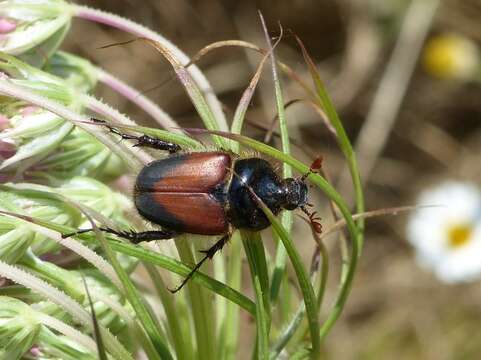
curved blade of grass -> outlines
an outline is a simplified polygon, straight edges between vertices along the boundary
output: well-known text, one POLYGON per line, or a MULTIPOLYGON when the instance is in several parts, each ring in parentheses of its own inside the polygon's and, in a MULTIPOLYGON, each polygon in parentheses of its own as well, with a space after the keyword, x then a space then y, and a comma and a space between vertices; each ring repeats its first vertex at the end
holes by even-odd
POLYGON ((86 335, 74 327, 54 317, 39 311, 40 312, 36 312, 35 316, 42 324, 71 339, 88 349, 94 354, 97 350, 95 342, 92 338, 86 335))
POLYGON ((271 211, 251 189, 250 193, 269 220, 273 228, 278 235, 282 242, 290 259, 296 274, 297 278, 304 300, 310 331, 312 346, 312 350, 311 359, 318 359, 320 355, 319 322, 318 324, 318 310, 316 298, 313 288, 308 275, 305 269, 301 258, 294 245, 290 236, 286 230, 271 211))
MULTIPOLYGON (((301 40, 296 35, 296 40, 301 48, 305 62, 308 66, 309 70, 317 92, 317 101, 324 110, 329 120, 335 129, 337 134, 337 138, 339 146, 347 161, 353 184, 356 196, 356 211, 360 213, 364 212, 364 197, 358 164, 351 144, 335 108, 327 92, 314 63, 301 40)), ((359 219, 355 222, 359 230, 358 235, 355 239, 358 243, 359 252, 357 256, 360 256, 363 247, 364 219, 359 219)))
MULTIPOLYGON (((281 34, 276 42, 273 47, 269 40, 269 51, 265 53, 260 62, 253 77, 252 78, 249 85, 244 92, 239 102, 235 112, 230 132, 240 134, 244 120, 246 112, 251 101, 265 63, 268 57, 272 56, 274 49, 278 44, 282 38, 282 28, 281 30, 281 34)), ((235 152, 236 150, 238 153, 239 148, 238 144, 236 144, 235 152)))
POLYGON ((269 325, 270 321, 267 317, 268 314, 265 310, 264 297, 261 287, 260 283, 260 279, 257 275, 253 275, 253 280, 254 290, 256 294, 256 310, 257 318, 256 316, 257 324, 257 342, 256 346, 257 354, 257 359, 262 360, 269 360, 269 325))
MULTIPOLYGON (((311 264, 311 277, 312 279, 318 269, 319 265, 318 252, 322 259, 322 265, 319 282, 319 288, 317 298, 318 310, 320 313, 327 283, 329 267, 329 257, 327 249, 321 240, 319 235, 311 226, 312 234, 318 245, 313 257, 311 264)), ((302 323, 303 318, 305 314, 305 308, 304 304, 301 304, 292 319, 285 328, 283 332, 273 344, 270 356, 272 360, 277 358, 280 353, 297 332, 302 323)), ((299 331, 302 337, 308 330, 307 326, 302 325, 302 330, 299 331)), ((302 218, 310 225, 310 220, 302 218)))
POLYGON ((105 238, 103 232, 99 230, 94 221, 88 208, 80 204, 76 203, 78 208, 86 217, 91 224, 93 230, 97 238, 100 242, 101 247, 110 263, 113 267, 123 286, 124 294, 134 310, 137 316, 139 321, 156 349, 160 359, 173 359, 166 342, 164 338, 161 334, 160 326, 147 307, 143 299, 131 281, 128 274, 120 264, 116 257, 116 255, 111 248, 109 243, 105 238))
MULTIPOLYGON (((138 259, 144 262, 159 266, 169 271, 184 277, 188 275, 191 269, 187 266, 173 258, 168 256, 151 251, 140 246, 117 241, 111 238, 107 238, 112 250, 138 259)), ((237 304, 242 308, 255 317, 255 304, 248 298, 234 289, 200 272, 196 272, 191 280, 203 286, 237 304)), ((3 212, 10 216, 17 217, 38 225, 58 232, 62 234, 72 233, 78 229, 70 227, 19 214, 3 212)), ((95 239, 90 235, 82 235, 81 239, 91 240, 95 239)))
MULTIPOLYGON (((168 330, 172 338, 173 345, 178 359, 190 359, 194 358, 194 351, 192 342, 190 336, 184 336, 186 335, 182 330, 182 324, 181 326, 182 317, 178 316, 174 300, 174 295, 169 292, 161 276, 156 268, 150 264, 144 264, 144 265, 152 280, 154 286, 158 295, 161 300, 168 323, 168 330)), ((190 330, 190 324, 187 324, 187 329, 190 330)))
POLYGON ((166 129, 172 129, 173 132, 181 132, 178 130, 174 130, 180 126, 165 112, 156 104, 142 93, 116 77, 103 69, 96 67, 94 67, 98 77, 99 82, 104 84, 138 106, 153 118, 161 126, 166 129))
MULTIPOLYGON (((159 51, 172 66, 179 80, 184 87, 203 122, 207 129, 215 130, 219 130, 219 125, 213 114, 211 109, 199 88, 187 70, 175 56, 173 52, 169 50, 166 46, 161 43, 151 39, 142 37, 137 39, 145 42, 159 51)), ((214 143, 221 148, 228 149, 230 148, 230 144, 221 138, 213 137, 214 143)))
POLYGON ((136 157, 132 157, 131 152, 127 155, 121 144, 116 143, 110 136, 101 132, 97 132, 98 128, 95 126, 88 125, 90 119, 87 116, 79 114, 59 103, 34 93, 20 86, 13 84, 6 79, 0 78, 0 93, 38 106, 43 109, 47 110, 51 112, 81 128, 93 136, 121 157, 128 167, 139 172, 143 165, 136 157))
MULTIPOLYGON (((282 151, 286 154, 290 154, 290 143, 284 107, 284 101, 280 81, 277 70, 274 51, 262 12, 258 11, 265 37, 266 42, 268 46, 271 62, 272 75, 275 91, 276 105, 281 137, 282 151)), ((277 301, 282 280, 284 275, 286 264, 287 254, 282 241, 278 241, 278 247, 277 245, 275 264, 273 272, 270 296, 273 303, 277 301)), ((291 233, 293 221, 293 214, 289 211, 281 213, 281 221, 288 234, 291 233)), ((287 163, 283 163, 283 177, 288 178, 292 177, 292 169, 287 163)), ((281 27, 278 41, 280 41, 282 37, 282 27, 281 27)))
MULTIPOLYGON (((234 133, 240 134, 241 132, 245 116, 246 113, 251 101, 262 72, 265 63, 269 55, 267 54, 263 56, 263 57, 257 68, 255 73, 250 82, 248 86, 245 90, 239 102, 234 115, 233 120, 231 127, 231 132, 234 133)), ((236 143, 232 151, 239 152, 239 144, 236 143)))
MULTIPOLYGON (((269 53, 267 53, 262 58, 248 86, 245 90, 239 102, 234 115, 231 127, 231 132, 236 133, 240 133, 242 128, 246 113, 251 101, 256 88, 269 53)), ((226 334, 221 334, 221 338, 225 338, 229 340, 229 344, 225 344, 222 350, 222 356, 229 356, 228 352, 232 353, 231 356, 234 355, 233 349, 237 341, 233 336, 238 332, 238 311, 229 305, 226 310, 226 318, 225 316, 223 327, 229 329, 234 326, 234 331, 230 331, 226 334), (230 323, 231 320, 235 320, 235 323, 230 323)), ((263 329, 258 331, 258 346, 257 350, 261 349, 263 354, 267 350, 269 329, 270 320, 265 325, 264 320, 270 319, 270 310, 268 308, 263 310, 262 314, 259 314, 259 310, 257 307, 257 320, 262 316, 262 320, 258 320, 258 329, 263 329), (266 316, 265 310, 268 311, 268 316, 266 316), (263 338, 267 333, 267 339, 263 338)), ((241 269, 241 257, 236 255, 229 263, 233 269, 241 269)), ((232 151, 239 152, 239 143, 232 143, 232 151)), ((251 261, 255 261, 253 257, 247 256, 250 265, 252 274, 252 269, 256 267, 251 261)), ((254 255, 255 251, 251 253, 243 241, 245 252, 254 255)), ((267 269, 267 264, 264 270, 263 278, 268 279, 267 269)), ((262 306, 269 306, 269 299, 265 299, 262 306)), ((238 276, 231 279, 234 280, 240 279, 240 271, 237 271, 238 276)), ((267 279, 267 283, 263 282, 265 289, 269 288, 267 279)), ((256 297, 261 295, 256 291, 256 297)), ((261 250, 258 249, 257 254, 261 250)), ((268 294, 264 291, 263 294, 268 294)))
MULTIPOLYGON (((252 283, 256 296, 256 316, 258 336, 267 336, 267 339, 256 339, 261 342, 269 344, 269 337, 271 318, 271 314, 269 294, 269 275, 267 268, 266 255, 264 251, 264 247, 262 243, 262 239, 259 232, 241 231, 242 242, 249 266, 252 279, 252 283), (259 309, 259 299, 261 299, 262 307, 259 309), (256 280, 259 284, 259 289, 256 288, 256 280), (261 310, 262 314, 259 313, 261 310)), ((263 348, 257 348, 259 357, 262 353, 263 348)))
MULTIPOLYGON (((156 265, 184 277, 188 275, 191 269, 191 268, 173 258, 147 250, 139 246, 120 242, 113 240, 109 240, 113 250, 120 252, 126 255, 132 256, 142 261, 156 265)), ((190 280, 211 290, 221 296, 237 304, 255 317, 255 306, 254 302, 234 289, 200 272, 196 272, 190 280)))
MULTIPOLYGON (((219 359, 235 359, 238 347, 239 333, 240 328, 239 319, 239 308, 232 302, 228 302, 226 306, 225 315, 219 331, 218 344, 220 347, 218 354, 219 359)), ((242 244, 239 231, 235 231, 230 241, 231 243, 229 249, 231 255, 227 264, 227 283, 232 287, 237 289, 241 288, 242 262, 242 256, 240 256, 242 244)))
MULTIPOLYGON (((158 323, 154 322, 151 315, 134 287, 125 271, 118 262, 108 243, 105 239, 102 232, 96 227, 93 217, 97 218, 102 215, 70 199, 65 199, 59 194, 47 193, 53 197, 62 199, 82 212, 91 223, 93 228, 108 259, 115 271, 124 289, 125 294, 135 311, 140 321, 156 349, 159 354, 164 358, 169 359, 170 354, 160 334, 160 327, 158 323)), ((2 212, 2 213, 17 217, 41 226, 45 226, 27 216, 2 212)))
MULTIPOLYGON (((185 286, 189 292, 189 300, 191 305, 197 343, 197 351, 196 358, 203 360, 208 360, 215 357, 216 350, 214 342, 215 340, 215 331, 214 322, 211 317, 213 316, 214 312, 210 299, 207 299, 207 293, 197 284, 189 281, 185 286)), ((194 257, 191 250, 189 241, 192 239, 182 234, 181 236, 174 239, 179 255, 183 263, 194 264, 198 261, 194 257)))
MULTIPOLYGON (((91 319, 89 313, 77 302, 56 288, 28 273, 12 265, 7 264, 0 260, 0 275, 11 280, 41 294, 41 295, 59 306, 86 327, 92 329, 91 319)), ((106 328, 100 327, 107 349, 115 358, 129 360, 133 359, 126 349, 122 345, 106 328)))
MULTIPOLYGON (((224 47, 240 47, 246 49, 253 50, 261 54, 265 55, 269 52, 252 43, 246 41, 238 40, 223 40, 216 42, 212 43, 206 46, 200 50, 193 56, 191 61, 185 66, 186 68, 195 63, 208 53, 214 50, 224 47)), ((309 94, 312 99, 316 98, 315 94, 299 75, 290 67, 286 64, 282 62, 277 60, 277 64, 282 71, 301 86, 305 92, 309 94)))
POLYGON ((289 323, 285 328, 281 335, 276 340, 273 345, 269 356, 270 360, 278 359, 280 353, 285 347, 296 332, 301 324, 305 314, 305 304, 303 301, 299 306, 296 312, 289 323))
MULTIPOLYGON (((162 44, 170 51, 171 51, 182 64, 187 64, 189 59, 179 48, 161 35, 137 23, 117 15, 107 13, 103 11, 75 4, 68 4, 74 16, 108 25, 130 33, 135 36, 149 38, 162 44)), ((208 81, 203 74, 197 67, 189 68, 190 75, 200 89, 214 113, 216 118, 220 124, 220 129, 227 130, 226 120, 221 105, 208 81)))
MULTIPOLYGON (((333 104, 323 84, 316 67, 301 40, 296 35, 296 39, 302 51, 304 59, 308 67, 317 92, 316 97, 317 101, 324 110, 329 120, 336 130, 338 143, 341 150, 346 158, 354 187, 356 202, 356 209, 358 213, 364 212, 364 197, 358 164, 351 144, 333 104)), ((362 252, 364 231, 364 220, 359 218, 356 222, 357 228, 357 236, 352 237, 352 253, 351 262, 343 267, 341 279, 341 288, 333 310, 321 328, 321 340, 325 337, 339 317, 341 313, 348 295, 356 266, 358 258, 362 252)))
MULTIPOLYGON (((290 107, 295 104, 304 104, 310 106, 319 116, 323 122, 326 128, 334 137, 336 140, 336 131, 329 121, 325 113, 318 103, 310 99, 293 99, 284 104, 284 111, 290 107)), ((277 113, 276 115, 269 125, 268 130, 264 138, 264 143, 270 143, 270 142, 275 131, 275 128, 279 118, 277 113)))
POLYGON ((96 314, 94 309, 93 304, 87 284, 84 277, 82 275, 82 278, 87 296, 89 303, 93 326, 94 332, 94 338, 96 342, 97 346, 98 355, 100 360, 107 360, 107 356, 104 344, 100 330, 99 325, 96 314))

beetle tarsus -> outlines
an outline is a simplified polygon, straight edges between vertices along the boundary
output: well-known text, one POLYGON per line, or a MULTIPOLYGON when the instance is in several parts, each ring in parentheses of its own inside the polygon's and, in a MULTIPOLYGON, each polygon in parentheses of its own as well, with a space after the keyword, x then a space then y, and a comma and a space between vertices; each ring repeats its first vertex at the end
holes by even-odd
POLYGON ((230 233, 224 236, 208 249, 199 251, 205 255, 194 267, 184 279, 178 287, 174 289, 168 289, 171 293, 175 293, 182 289, 182 288, 190 279, 197 271, 207 259, 212 259, 215 254, 223 248, 230 238, 230 233))
POLYGON ((158 150, 166 150, 171 154, 181 150, 181 147, 177 144, 162 140, 158 138, 153 137, 146 135, 137 136, 125 133, 116 128, 109 125, 106 121, 98 119, 92 118, 92 121, 102 124, 112 133, 119 135, 122 139, 127 140, 133 140, 137 142, 132 146, 137 147, 149 147, 158 150))
MULTIPOLYGON (((177 233, 167 230, 146 231, 142 232, 128 231, 119 231, 109 228, 99 228, 99 230, 128 240, 134 243, 139 243, 145 241, 159 240, 170 239, 176 235, 177 233)), ((83 229, 76 232, 62 235, 62 238, 65 238, 80 234, 90 232, 95 230, 93 229, 83 229)))

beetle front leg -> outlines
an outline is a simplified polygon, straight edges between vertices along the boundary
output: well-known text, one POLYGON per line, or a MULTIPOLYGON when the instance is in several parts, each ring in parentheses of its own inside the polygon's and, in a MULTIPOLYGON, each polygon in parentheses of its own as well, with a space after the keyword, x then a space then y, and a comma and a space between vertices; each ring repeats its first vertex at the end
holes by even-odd
POLYGON ((146 135, 137 136, 121 132, 120 130, 107 124, 106 121, 98 119, 92 118, 92 121, 99 123, 108 128, 110 132, 120 136, 123 139, 136 141, 136 143, 132 146, 137 147, 148 147, 159 150, 165 150, 172 154, 182 149, 178 144, 165 141, 158 138, 153 137, 146 135))
MULTIPOLYGON (((99 230, 128 240, 136 244, 145 241, 161 240, 170 239, 179 234, 175 232, 168 230, 144 231, 145 232, 125 231, 117 231, 113 229, 109 228, 99 228, 99 230)), ((65 238, 80 234, 94 231, 94 229, 83 229, 76 232, 67 234, 62 234, 62 238, 65 238)))
POLYGON ((182 288, 198 270, 207 259, 212 259, 215 254, 223 248, 230 238, 231 234, 229 233, 224 236, 208 249, 199 251, 205 255, 192 269, 177 288, 173 289, 168 289, 171 293, 175 293, 182 289, 182 288))

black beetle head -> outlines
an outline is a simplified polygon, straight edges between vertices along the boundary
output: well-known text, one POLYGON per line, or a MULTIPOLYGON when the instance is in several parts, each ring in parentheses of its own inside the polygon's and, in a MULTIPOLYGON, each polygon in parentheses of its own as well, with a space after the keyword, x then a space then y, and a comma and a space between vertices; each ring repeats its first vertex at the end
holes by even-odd
POLYGON ((283 181, 284 201, 282 207, 287 210, 293 210, 299 207, 304 206, 307 202, 308 189, 306 183, 301 179, 288 178, 283 181))

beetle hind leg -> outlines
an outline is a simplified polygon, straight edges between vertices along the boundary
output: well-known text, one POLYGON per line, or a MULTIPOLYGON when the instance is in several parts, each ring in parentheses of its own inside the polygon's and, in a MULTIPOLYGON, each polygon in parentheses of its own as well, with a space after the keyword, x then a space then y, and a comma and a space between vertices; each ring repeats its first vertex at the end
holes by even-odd
MULTIPOLYGON (((144 232, 126 231, 119 231, 109 228, 105 228, 102 227, 98 230, 129 240, 133 243, 139 243, 145 241, 159 240, 170 239, 178 234, 176 232, 167 230, 145 231, 144 232)), ((76 232, 67 234, 62 234, 62 238, 65 238, 80 234, 94 231, 94 229, 83 229, 76 232)))
POLYGON ((192 277, 207 259, 212 259, 215 254, 223 248, 230 238, 230 234, 227 234, 224 236, 208 249, 199 251, 206 255, 197 263, 195 265, 192 269, 184 279, 180 285, 174 289, 168 289, 171 293, 175 293, 182 289, 182 288, 192 277))
POLYGON ((120 136, 122 139, 129 140, 133 140, 137 142, 132 146, 137 147, 148 147, 159 150, 165 150, 170 152, 168 153, 174 153, 182 149, 178 144, 177 144, 162 140, 158 138, 145 135, 137 136, 125 133, 114 127, 109 125, 106 121, 98 119, 92 118, 92 121, 101 124, 107 128, 110 132, 120 136))

